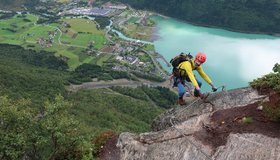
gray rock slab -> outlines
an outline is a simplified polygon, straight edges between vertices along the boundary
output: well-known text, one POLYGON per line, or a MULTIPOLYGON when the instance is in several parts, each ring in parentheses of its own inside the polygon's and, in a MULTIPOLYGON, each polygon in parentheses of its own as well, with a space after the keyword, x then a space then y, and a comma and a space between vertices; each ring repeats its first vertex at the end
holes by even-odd
POLYGON ((170 120, 172 118, 176 120, 178 122, 186 121, 188 118, 212 112, 216 110, 227 109, 236 107, 240 107, 260 101, 266 98, 266 96, 259 95, 256 90, 253 89, 249 87, 245 88, 235 89, 233 90, 220 92, 211 94, 206 100, 212 103, 204 103, 202 100, 198 99, 191 102, 185 106, 175 109, 176 108, 171 109, 168 111, 159 116, 153 121, 152 126, 152 130, 155 131, 163 130, 169 127, 171 127, 170 120))
POLYGON ((209 96, 208 99, 211 103, 204 103, 200 100, 191 101, 191 105, 170 110, 158 117, 153 123, 153 132, 143 133, 138 135, 130 133, 122 133, 119 137, 117 145, 121 152, 121 160, 211 160, 280 160, 280 140, 276 138, 273 138, 258 134, 230 134, 225 145, 217 148, 213 148, 208 145, 201 142, 193 137, 194 133, 202 129, 203 124, 210 123, 210 117, 214 110, 218 110, 239 107, 265 100, 266 96, 259 95, 256 91, 251 88, 242 88, 229 91, 220 92, 209 96))
POLYGON ((230 134, 227 141, 226 145, 224 146, 219 147, 217 151, 213 157, 216 160, 280 160, 280 140, 276 138, 273 138, 258 134, 230 134))

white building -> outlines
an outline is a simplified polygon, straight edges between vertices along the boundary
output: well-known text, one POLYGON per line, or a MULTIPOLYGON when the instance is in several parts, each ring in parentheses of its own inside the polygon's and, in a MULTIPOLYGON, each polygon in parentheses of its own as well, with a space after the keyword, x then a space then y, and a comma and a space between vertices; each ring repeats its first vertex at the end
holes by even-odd
POLYGON ((115 9, 123 10, 127 9, 127 6, 123 5, 109 5, 108 8, 115 9))

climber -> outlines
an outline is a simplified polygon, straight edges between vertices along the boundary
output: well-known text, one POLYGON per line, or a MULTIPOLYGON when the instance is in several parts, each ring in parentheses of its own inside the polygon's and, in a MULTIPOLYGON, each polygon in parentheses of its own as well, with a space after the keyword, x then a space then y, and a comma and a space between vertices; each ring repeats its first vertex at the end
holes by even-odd
POLYGON ((193 86, 195 87, 194 92, 194 96, 203 99, 207 97, 207 95, 201 93, 201 87, 202 83, 194 76, 193 71, 194 70, 196 70, 199 74, 212 88, 213 93, 214 92, 218 90, 217 89, 214 85, 211 80, 203 70, 202 65, 206 60, 206 56, 204 53, 200 52, 195 56, 196 57, 191 59, 185 60, 179 63, 175 70, 173 70, 172 77, 174 81, 174 86, 179 88, 178 89, 178 94, 179 98, 178 100, 178 104, 182 105, 186 104, 184 99, 183 98, 184 95, 186 91, 185 88, 185 81, 190 82, 192 82, 193 86))

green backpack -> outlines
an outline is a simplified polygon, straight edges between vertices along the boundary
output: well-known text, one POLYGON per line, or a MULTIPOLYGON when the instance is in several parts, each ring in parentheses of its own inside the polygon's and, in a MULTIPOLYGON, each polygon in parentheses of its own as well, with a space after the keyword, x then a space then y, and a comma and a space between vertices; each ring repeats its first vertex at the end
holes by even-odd
POLYGON ((183 53, 181 53, 170 60, 171 65, 173 66, 173 71, 172 69, 173 75, 177 76, 181 76, 187 73, 183 73, 182 75, 182 72, 187 72, 185 71, 180 71, 179 67, 178 67, 180 63, 184 62, 185 61, 191 61, 193 57, 190 53, 186 54, 182 52, 183 53))

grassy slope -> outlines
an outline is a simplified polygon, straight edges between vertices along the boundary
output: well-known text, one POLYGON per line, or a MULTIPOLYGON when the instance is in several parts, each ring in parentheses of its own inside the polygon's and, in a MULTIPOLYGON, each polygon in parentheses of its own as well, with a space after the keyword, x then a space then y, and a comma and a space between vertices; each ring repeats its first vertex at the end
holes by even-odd
POLYGON ((64 80, 68 74, 62 72, 44 68, 32 66, 15 59, 8 59, 1 57, 0 62, 0 95, 7 95, 14 98, 28 98, 32 100, 37 107, 42 101, 49 99, 54 98, 55 95, 60 93, 64 94, 65 90, 63 86, 64 80))
POLYGON ((22 38, 22 35, 25 35, 25 31, 26 32, 33 26, 36 19, 37 18, 31 15, 29 15, 25 18, 28 19, 32 22, 24 22, 22 17, 14 16, 13 18, 6 20, 4 20, 0 21, 0 43, 17 44, 23 44, 24 42, 22 38), (7 30, 5 29, 12 29, 16 31, 15 33, 7 30))
POLYGON ((96 48, 99 49, 103 47, 106 41, 104 33, 104 31, 100 30, 97 29, 95 23, 89 20, 84 19, 80 19, 76 18, 78 19, 66 19, 62 20, 70 24, 71 28, 69 30, 67 34, 63 35, 62 40, 62 41, 66 41, 71 43, 72 44, 77 45, 86 46, 90 43, 89 42, 93 41, 96 48), (79 32, 86 32, 78 35, 76 38, 72 38, 72 35, 79 32))
POLYGON ((25 19, 28 19, 32 22, 25 22, 23 18, 16 15, 10 19, 0 21, 0 43, 12 44, 19 45, 26 47, 29 45, 34 45, 33 49, 38 50, 44 50, 54 52, 58 55, 61 55, 69 58, 68 64, 72 70, 78 66, 83 63, 87 63, 91 62, 95 58, 84 54, 82 54, 90 42, 94 42, 95 47, 99 49, 103 47, 106 40, 104 36, 104 31, 100 30, 97 30, 95 23, 91 21, 83 19, 63 19, 70 23, 71 27, 67 34, 63 33, 61 39, 62 43, 64 41, 68 42, 72 45, 81 46, 79 47, 73 47, 65 45, 59 45, 58 39, 60 32, 55 36, 54 41, 53 47, 48 48, 39 46, 40 45, 36 44, 38 38, 48 39, 48 31, 55 31, 60 24, 55 23, 48 25, 35 25, 38 17, 34 15, 26 15, 25 19), (72 34, 78 33, 77 38, 72 38, 72 34), (4 30, 8 28, 15 30, 17 32, 13 32, 6 30, 4 30), (86 32, 80 34, 77 32, 86 32))
POLYGON ((146 131, 150 129, 150 125, 153 119, 163 111, 164 109, 156 108, 151 104, 147 101, 136 99, 126 96, 119 94, 108 89, 99 89, 95 90, 81 91, 72 95, 68 98, 74 105, 72 112, 77 118, 86 123, 86 125, 91 127, 88 130, 95 133, 106 130, 113 130, 116 132, 121 132, 128 131, 139 132, 146 131))

